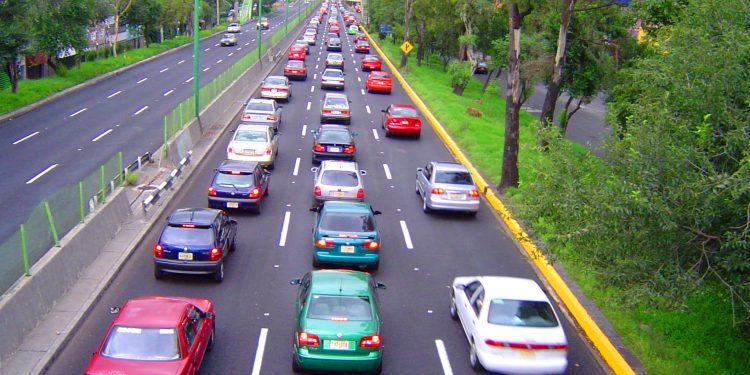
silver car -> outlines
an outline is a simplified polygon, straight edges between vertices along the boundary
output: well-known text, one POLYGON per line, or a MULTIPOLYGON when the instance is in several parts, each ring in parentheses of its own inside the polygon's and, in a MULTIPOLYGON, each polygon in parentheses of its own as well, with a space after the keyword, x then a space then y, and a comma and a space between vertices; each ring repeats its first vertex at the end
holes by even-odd
POLYGON ((325 65, 327 69, 328 67, 341 69, 343 72, 345 63, 343 55, 340 53, 328 53, 327 58, 326 56, 325 65))
POLYGON ((480 206, 480 195, 468 169, 460 163, 436 162, 428 162, 424 168, 418 168, 416 175, 416 193, 422 197, 423 203, 423 212, 428 213, 434 210, 461 211, 476 215, 480 206))
POLYGON ((291 84, 286 76, 269 76, 261 83, 260 94, 261 98, 267 98, 287 101, 292 97, 291 88, 291 84))
POLYGON ((316 45, 316 35, 314 34, 306 34, 303 36, 303 40, 309 45, 316 45))
POLYGON ((324 70, 321 76, 321 88, 333 88, 337 89, 344 90, 345 83, 344 72, 340 69, 328 68, 324 70))
POLYGON ((233 136, 227 147, 227 159, 232 160, 252 161, 258 163, 273 170, 275 159, 278 153, 279 134, 270 126, 266 125, 248 125, 240 124, 234 132, 233 136))
POLYGON ((361 177, 366 175, 366 171, 358 169, 358 164, 352 161, 326 160, 321 162, 320 167, 314 167, 310 170, 315 173, 314 178, 314 187, 313 194, 316 201, 337 200, 346 200, 363 201, 365 194, 363 182, 361 177))
POLYGON ((282 107, 278 105, 276 101, 272 99, 250 99, 246 105, 241 118, 241 122, 245 123, 265 125, 271 125, 276 131, 281 123, 282 107))
POLYGON ((321 123, 326 123, 334 121, 342 122, 345 124, 351 124, 351 112, 349 104, 351 102, 345 94, 326 93, 322 102, 320 118, 321 123))
POLYGON ((220 45, 223 46, 236 46, 238 42, 238 37, 234 34, 229 33, 223 35, 220 40, 220 45))

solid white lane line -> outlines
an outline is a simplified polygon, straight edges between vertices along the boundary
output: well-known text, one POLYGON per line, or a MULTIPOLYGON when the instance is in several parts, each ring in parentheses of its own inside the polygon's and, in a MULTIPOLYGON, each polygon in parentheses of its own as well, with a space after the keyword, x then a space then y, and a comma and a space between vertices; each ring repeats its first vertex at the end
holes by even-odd
POLYGON ((313 93, 315 88, 315 86, 311 86, 311 88, 310 92, 313 93))
POLYGON ((37 180, 50 171, 58 166, 58 164, 53 164, 35 176, 30 179, 26 181, 26 184, 30 184, 37 180))
POLYGON ((137 116, 138 115, 150 107, 146 106, 145 106, 143 107, 134 113, 133 116, 137 116))
POLYGON ((167 96, 171 94, 171 93, 175 91, 172 89, 170 89, 170 90, 164 93, 163 96, 167 96))
POLYGON ((138 81, 137 80, 137 84, 139 84, 149 79, 147 78, 149 77, 147 77, 142 79, 138 81))
POLYGON ((108 99, 113 97, 121 93, 123 91, 119 90, 121 91, 118 91, 109 95, 110 96, 107 96, 108 99))
POLYGON ((401 228, 404 238, 407 249, 413 249, 413 244, 410 235, 409 231, 404 220, 401 220, 400 223, 401 228))
POLYGON ((436 339, 435 342, 440 360, 443 370, 444 375, 453 375, 452 369, 448 357, 447 352, 444 345, 443 341, 439 339, 436 339))
POLYGON ((222 60, 224 59, 220 59, 216 61, 216 64, 218 64, 224 61, 222 60))
POLYGON ((388 165, 387 164, 383 164, 384 171, 387 179, 392 179, 391 173, 388 165))
POLYGON ((186 61, 184 59, 182 60, 177 63, 178 65, 183 63, 186 61))
POLYGON ((301 136, 304 137, 306 135, 307 131, 307 126, 305 123, 302 128, 301 136))
POLYGON ((372 129, 372 131, 373 135, 376 140, 379 140, 379 136, 376 129, 372 129))
POLYGON ((87 108, 82 108, 84 109, 81 109, 75 112, 70 115, 69 116, 69 117, 73 117, 87 110, 87 108))
POLYGON ((306 110, 308 110, 308 112, 311 108, 311 102, 307 102, 306 110))
POLYGON ((365 95, 365 91, 366 90, 362 89, 361 90, 362 95, 365 95))
POLYGON ((20 139, 19 139, 12 143, 14 145, 18 144, 40 133, 38 132, 40 131, 35 131, 35 132, 28 135, 20 139))
POLYGON ((293 173, 293 176, 297 176, 298 174, 300 163, 301 160, 300 157, 297 157, 295 161, 293 173))
POLYGON ((211 69, 209 68, 211 67, 208 67, 204 69, 201 71, 205 72, 211 69))
POLYGON ((96 142, 100 139, 113 131, 114 130, 110 128, 110 129, 102 133, 96 137, 91 140, 92 142, 96 142))
POLYGON ((288 232, 289 225, 291 213, 290 211, 286 211, 285 213, 279 244, 280 247, 284 247, 286 245, 286 241, 288 232))
POLYGON ((366 110, 368 114, 371 114, 371 110, 369 106, 370 105, 366 105, 366 110))
POLYGON ((229 57, 233 56, 233 54, 235 53, 231 52, 233 53, 230 53, 226 56, 229 57))
POLYGON ((195 77, 191 77, 185 81, 184 82, 184 83, 188 83, 192 81, 194 78, 195 77))
POLYGON ((259 375, 261 369, 262 363, 262 359, 264 354, 266 341, 268 330, 268 328, 262 328, 260 334, 258 342, 258 347, 257 347, 254 361, 251 375, 259 375))
POLYGON ((168 71, 169 68, 165 68, 161 70, 160 69, 160 73, 164 73, 164 72, 168 71))

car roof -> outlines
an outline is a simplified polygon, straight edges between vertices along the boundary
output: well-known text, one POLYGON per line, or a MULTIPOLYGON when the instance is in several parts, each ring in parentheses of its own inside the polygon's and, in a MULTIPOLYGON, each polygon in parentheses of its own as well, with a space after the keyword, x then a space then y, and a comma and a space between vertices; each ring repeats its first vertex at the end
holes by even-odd
POLYGON ((344 125, 334 124, 321 124, 318 129, 319 131, 324 130, 336 130, 345 131, 349 132, 349 127, 344 125))
POLYGON ((172 299, 168 297, 143 297, 129 300, 122 306, 114 324, 135 327, 164 327, 175 328, 179 326, 185 310, 190 304, 185 301, 177 299, 172 299))
POLYGON ((369 204, 364 202, 337 201, 325 201, 323 205, 326 211, 345 212, 361 212, 372 213, 372 210, 369 204))
POLYGON ((250 130, 263 131, 267 131, 267 130, 272 127, 270 125, 250 124, 240 124, 237 128, 238 132, 240 130, 250 130))
POLYGON ((258 163, 252 161, 230 160, 226 160, 221 163, 218 169, 220 171, 232 171, 253 172, 255 169, 258 163))
POLYGON ((436 168, 437 169, 443 171, 463 171, 468 172, 468 169, 463 165, 459 163, 449 162, 432 162, 432 163, 436 168))
POLYGON ((210 225, 214 219, 221 211, 216 209, 204 208, 182 208, 174 211, 167 219, 169 224, 187 224, 210 225))
POLYGON ((539 285, 533 280, 524 278, 493 276, 481 276, 477 278, 482 284, 485 290, 485 298, 493 299, 495 298, 534 301, 549 301, 549 299, 539 285))
POLYGON ((311 293, 318 294, 349 295, 356 295, 358 296, 370 294, 369 283, 369 274, 364 272, 344 270, 320 270, 316 271, 311 271, 311 293))
POLYGON ((352 171, 356 172, 358 170, 358 166, 356 162, 339 160, 325 160, 321 162, 320 170, 335 170, 348 171, 352 171))

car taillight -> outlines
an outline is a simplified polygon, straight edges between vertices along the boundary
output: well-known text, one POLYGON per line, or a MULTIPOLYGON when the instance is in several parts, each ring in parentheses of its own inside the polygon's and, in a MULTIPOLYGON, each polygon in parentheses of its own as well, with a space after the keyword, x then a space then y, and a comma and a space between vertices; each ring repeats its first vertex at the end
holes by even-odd
POLYGON ((322 239, 320 239, 315 242, 315 246, 318 247, 324 248, 333 247, 334 245, 333 241, 322 239))
POLYGON ((433 188, 431 192, 431 194, 436 195, 443 195, 445 192, 443 188, 433 188))
POLYGON ((298 345, 311 346, 318 346, 320 343, 319 337, 316 335, 304 332, 298 332, 297 337, 298 345))
POLYGON ((221 250, 218 248, 212 248, 209 253, 209 259, 212 261, 216 261, 220 259, 221 257, 221 250))
POLYGON ((262 91, 267 91, 272 89, 269 87, 264 87, 266 86, 262 87, 261 88, 262 91))
POLYGON ((163 256, 163 248, 160 244, 156 244, 154 247, 154 257, 158 258, 162 258, 163 256))
POLYGON ((314 189, 314 195, 317 196, 321 196, 322 194, 321 188, 319 186, 315 186, 314 189))
POLYGON ((314 151, 319 152, 325 152, 326 150, 325 146, 319 144, 315 144, 314 147, 314 151))
POLYGON ((241 118, 242 120, 247 121, 251 120, 251 115, 249 114, 243 114, 241 118))
POLYGON ((479 192, 476 190, 473 189, 469 191, 468 194, 469 197, 473 197, 478 198, 479 196, 479 192))
POLYGON ((280 92, 285 92, 289 90, 287 88, 279 87, 275 89, 280 92))
POLYGON ((363 188, 359 188, 357 192, 356 198, 357 197, 359 199, 363 199, 364 197, 364 190, 363 188))
POLYGON ((352 146, 348 146, 342 151, 347 154, 353 154, 355 152, 355 148, 352 144, 352 146))
POLYGON ((376 349, 381 347, 381 339, 379 335, 376 334, 374 335, 363 337, 360 341, 359 346, 362 348, 372 348, 376 349))
POLYGON ((253 199, 257 199, 260 195, 261 192, 259 188, 256 187, 251 190, 249 194, 249 197, 253 199))
POLYGON ((485 342, 488 346, 509 348, 516 349, 546 350, 567 350, 567 345, 563 344, 548 344, 530 343, 532 344, 522 343, 506 342, 488 339, 486 339, 485 342))
POLYGON ((272 154, 272 150, 269 146, 265 151, 265 155, 270 155, 272 154))
POLYGON ((233 152, 233 149, 230 145, 227 149, 227 153, 230 154, 234 153, 233 152))
POLYGON ((325 114, 330 114, 331 112, 332 111, 328 109, 324 109, 321 111, 325 114))
POLYGON ((266 118, 266 120, 270 121, 274 121, 276 120, 276 116, 272 115, 268 115, 266 118))
POLYGON ((349 111, 347 110, 341 110, 341 114, 346 115, 350 114, 349 113, 349 111))
POLYGON ((211 187, 208 188, 208 195, 211 196, 216 196, 217 193, 215 188, 211 186, 211 187))
POLYGON ((375 241, 367 241, 362 244, 362 247, 368 250, 378 250, 380 245, 379 246, 379 242, 375 241))

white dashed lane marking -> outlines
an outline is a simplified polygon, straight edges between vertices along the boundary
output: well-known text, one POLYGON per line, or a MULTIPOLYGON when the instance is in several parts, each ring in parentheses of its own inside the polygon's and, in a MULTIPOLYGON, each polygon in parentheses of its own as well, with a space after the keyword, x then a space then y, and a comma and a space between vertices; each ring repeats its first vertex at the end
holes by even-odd
POLYGON ((171 93, 175 91, 172 89, 170 89, 170 90, 164 93, 163 96, 167 96, 171 94, 171 93))
POLYGON ((453 375, 452 369, 448 357, 447 352, 444 345, 443 341, 439 339, 436 339, 435 342, 438 353, 443 371, 444 375, 453 375))
POLYGON ((81 109, 69 115, 69 117, 73 117, 87 110, 87 108, 82 108, 84 109, 81 109))
POLYGON ((120 94, 123 91, 120 91, 122 90, 118 91, 109 95, 110 96, 107 96, 108 99, 120 94))
POLYGON ((24 137, 19 139, 12 143, 14 145, 16 145, 40 133, 38 132, 40 131, 35 131, 35 132, 28 135, 24 137))
POLYGON ((407 249, 413 249, 413 245, 410 234, 405 221, 401 219, 400 224, 401 228, 404 238, 407 249))
POLYGON ((279 243, 279 247, 284 247, 286 244, 287 237, 289 226, 291 213, 290 211, 286 211, 284 217, 279 243))
POLYGON ((392 179, 391 173, 388 165, 387 164, 383 164, 384 171, 387 179, 392 179))
POLYGON ((376 140, 379 140, 379 136, 376 129, 372 129, 372 131, 373 135, 376 140))
POLYGON ((164 73, 164 72, 168 71, 169 68, 165 68, 161 70, 160 69, 160 73, 164 73))
POLYGON ((30 184, 37 180, 38 179, 58 166, 60 164, 53 164, 41 172, 37 174, 37 175, 26 181, 26 184, 30 184))
POLYGON ((102 133, 96 137, 91 140, 93 142, 97 142, 97 141, 113 131, 111 128, 106 131, 102 133))
POLYGON ((143 107, 134 113, 133 116, 137 116, 138 115, 150 107, 146 106, 145 106, 143 107))

